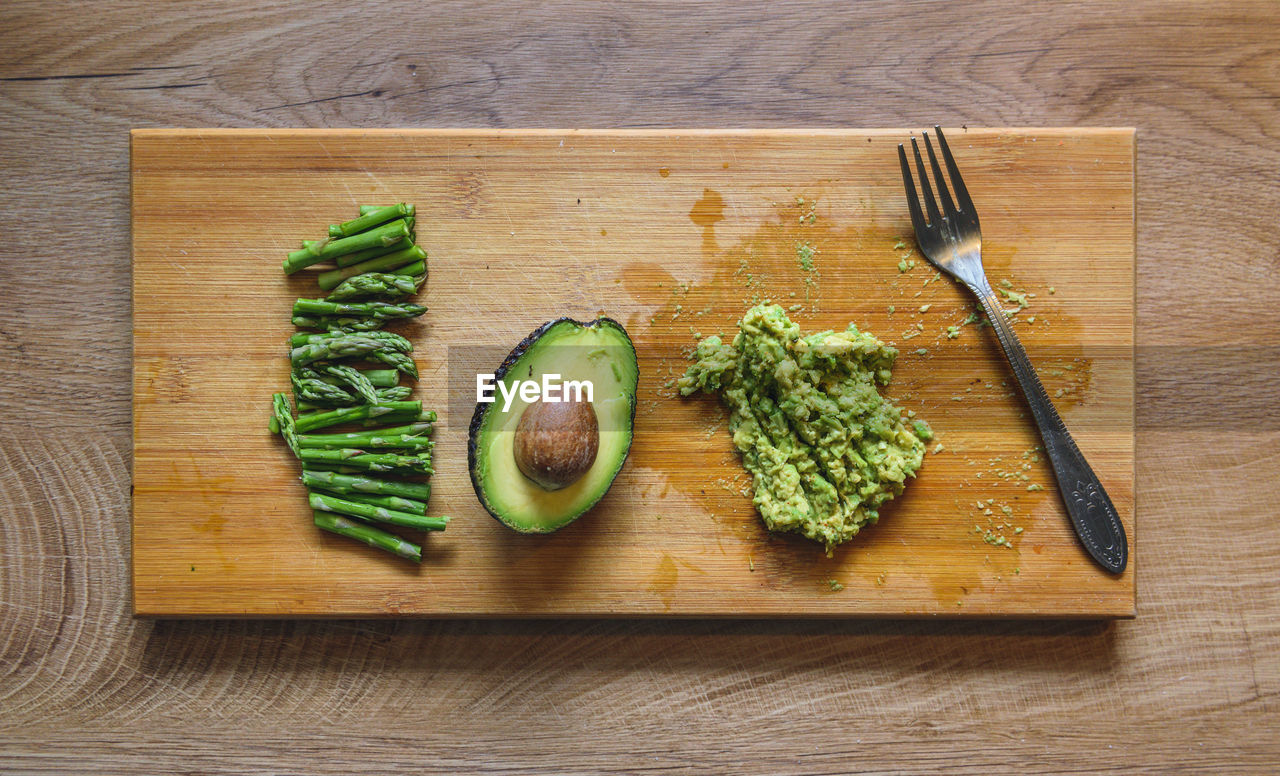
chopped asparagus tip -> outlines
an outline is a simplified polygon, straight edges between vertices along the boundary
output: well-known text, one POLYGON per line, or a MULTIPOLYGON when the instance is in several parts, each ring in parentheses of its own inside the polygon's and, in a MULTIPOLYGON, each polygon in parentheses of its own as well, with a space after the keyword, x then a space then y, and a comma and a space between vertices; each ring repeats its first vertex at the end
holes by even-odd
POLYGON ((335 512, 362 518, 366 520, 404 526, 429 531, 444 531, 448 519, 415 514, 329 496, 312 490, 309 495, 309 503, 313 510, 335 512))
POLYGON ((388 321, 379 318, 347 316, 302 316, 296 315, 291 318, 293 324, 300 328, 307 328, 339 333, 361 333, 381 329, 388 321))
POLYGON ((292 409, 289 404, 288 397, 282 393, 275 393, 273 397, 273 417, 275 427, 284 439, 292 452, 297 456, 299 452, 299 445, 297 437, 296 427, 292 409))
POLYGON ((395 496, 388 496, 369 494, 348 494, 324 493, 323 495, 371 505, 425 516, 427 504, 422 501, 395 496))
POLYGON ((367 358, 393 367, 414 380, 418 379, 418 373, 416 364, 412 358, 403 353, 385 350, 379 350, 369 354, 367 358))
POLYGON ((410 237, 408 240, 395 243, 389 246, 377 246, 353 253, 340 256, 335 258, 334 262, 337 267, 346 267, 362 263, 371 259, 384 256, 411 248, 414 241, 410 237))
POLYGON ((424 261, 417 261, 413 263, 392 271, 393 274, 408 275, 422 278, 422 282, 426 280, 426 266, 424 261))
POLYGON ((423 415, 430 415, 432 420, 398 426, 373 429, 366 431, 347 433, 299 435, 300 447, 344 448, 389 447, 399 446, 400 441, 406 445, 415 444, 423 445, 429 442, 429 438, 434 432, 434 412, 428 411, 423 415))
POLYGON ((364 374, 351 366, 340 364, 330 364, 325 367, 325 371, 329 376, 337 378, 348 385, 368 403, 377 403, 379 399, 376 389, 364 374))
MULTIPOLYGON (((393 252, 351 265, 324 272, 317 276, 318 285, 322 290, 329 291, 341 284, 345 279, 369 272, 390 272, 406 266, 425 262, 428 254, 418 245, 409 245, 393 252)), ((420 274, 420 271, 407 274, 420 274)))
POLYGON ((308 244, 301 250, 290 253, 282 266, 287 275, 311 265, 327 260, 373 247, 385 247, 404 241, 409 235, 409 229, 402 219, 385 224, 374 229, 345 238, 328 240, 318 244, 308 244))
POLYGON ((402 203, 389 206, 366 213, 362 213, 358 218, 339 224, 329 226, 328 234, 332 238, 348 237, 393 220, 409 216, 406 206, 402 203))
POLYGON ((411 296, 418 292, 421 281, 417 277, 390 273, 366 273, 345 280, 324 299, 335 302, 368 299, 380 299, 390 301, 397 301, 411 296))
POLYGON ((324 448, 301 448, 298 453, 301 460, 308 463, 315 462, 350 466, 373 472, 390 472, 394 471, 417 474, 433 474, 430 450, 407 455, 392 453, 367 453, 361 449, 347 448, 330 449, 324 448))
POLYGON ((430 451, 434 448, 434 441, 426 434, 390 434, 376 433, 363 436, 358 434, 340 435, 302 435, 298 437, 300 448, 338 449, 387 450, 430 451))
POLYGON ((299 299, 294 302, 293 315, 361 316, 385 319, 393 319, 415 317, 427 312, 427 307, 411 303, 394 304, 383 302, 337 302, 320 299, 299 299))
POLYGON ((291 349, 308 345, 326 345, 338 349, 355 346, 358 340, 362 341, 383 343, 384 349, 394 350, 400 352, 412 352, 412 343, 401 335, 392 332, 376 331, 354 333, 335 332, 317 333, 297 333, 291 336, 289 342, 291 349))
POLYGON ((366 402, 363 397, 350 395, 340 399, 324 399, 312 400, 302 399, 297 401, 298 410, 331 409, 356 406, 371 403, 384 403, 408 400, 412 393, 412 389, 408 386, 397 386, 392 388, 382 389, 375 389, 374 402, 366 402))
POLYGON ((372 547, 387 551, 396 556, 416 562, 421 562, 421 547, 394 534, 363 522, 356 521, 331 512, 316 510, 313 513, 314 524, 323 530, 359 541, 372 547))
MULTIPOLYGON (((413 360, 382 341, 363 338, 361 335, 369 332, 360 332, 347 335, 345 339, 327 343, 313 343, 291 348, 290 359, 294 367, 301 367, 315 362, 360 357, 378 360, 382 363, 405 370, 400 366, 406 358, 411 365, 413 360), (383 352, 394 357, 390 360, 380 357, 383 352)), ((342 390, 334 386, 327 386, 335 390, 342 390)))
POLYGON ((301 475, 303 485, 309 488, 347 494, 360 493, 398 496, 428 502, 431 489, 428 483, 387 480, 360 474, 346 474, 316 470, 312 464, 306 464, 301 475))
POLYGON ((380 423, 397 422, 401 423, 414 421, 421 413, 421 401, 408 401, 392 402, 338 409, 300 416, 296 421, 295 427, 298 434, 343 423, 378 419, 380 423))

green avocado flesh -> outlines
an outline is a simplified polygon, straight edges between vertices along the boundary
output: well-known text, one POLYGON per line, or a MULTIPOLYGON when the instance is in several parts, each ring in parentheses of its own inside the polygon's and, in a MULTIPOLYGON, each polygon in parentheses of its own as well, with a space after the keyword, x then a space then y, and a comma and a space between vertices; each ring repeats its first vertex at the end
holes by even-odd
POLYGON ((622 325, 603 317, 586 325, 569 319, 553 321, 532 334, 506 359, 497 379, 510 389, 515 380, 542 382, 543 375, 558 374, 561 381, 590 381, 599 431, 599 447, 593 464, 582 476, 562 489, 548 491, 521 473, 514 456, 514 432, 528 403, 516 396, 505 413, 501 389, 496 390, 497 402, 478 404, 470 429, 469 462, 473 486, 482 504, 497 520, 522 533, 548 533, 561 528, 586 512, 605 495, 628 455, 631 440, 639 372, 634 348, 622 325))
POLYGON ((915 474, 922 462, 924 443, 904 419, 901 410, 880 395, 876 385, 887 383, 898 351, 850 324, 844 332, 827 331, 804 336, 779 305, 763 304, 746 311, 731 345, 714 336, 701 340, 695 354, 697 360, 677 384, 685 396, 700 390, 719 394, 731 412, 730 427, 734 443, 753 479, 754 503, 769 531, 793 531, 824 544, 829 555, 835 546, 854 537, 863 526, 877 522, 879 506, 903 491, 906 478, 915 474))

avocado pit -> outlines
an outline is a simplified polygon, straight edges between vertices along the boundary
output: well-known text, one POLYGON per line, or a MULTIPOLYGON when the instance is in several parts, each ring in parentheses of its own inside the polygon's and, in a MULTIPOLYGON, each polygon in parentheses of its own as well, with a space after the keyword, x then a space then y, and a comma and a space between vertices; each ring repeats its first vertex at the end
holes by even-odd
POLYGON ((597 416, 591 403, 586 401, 571 401, 551 402, 537 401, 526 407, 519 420, 514 433, 513 456, 521 473, 545 490, 555 491, 566 487, 579 479, 590 470, 596 459, 599 447, 599 429, 597 416))

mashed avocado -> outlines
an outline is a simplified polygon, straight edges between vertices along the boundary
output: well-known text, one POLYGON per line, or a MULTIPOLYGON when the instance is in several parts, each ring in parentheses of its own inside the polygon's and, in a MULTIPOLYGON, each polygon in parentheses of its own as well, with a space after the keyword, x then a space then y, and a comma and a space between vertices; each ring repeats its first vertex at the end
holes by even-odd
POLYGON ((878 394, 877 384, 887 384, 897 351, 851 324, 844 332, 829 331, 803 336, 779 305, 761 304, 748 310, 739 323, 739 332, 728 346, 716 335, 702 340, 696 348, 696 361, 678 382, 682 396, 701 391, 718 393, 731 411, 730 428, 734 443, 753 478, 754 504, 770 531, 793 531, 825 544, 827 553, 878 519, 878 507, 902 491, 907 477, 916 474, 926 448, 918 433, 905 422, 900 410, 878 394))

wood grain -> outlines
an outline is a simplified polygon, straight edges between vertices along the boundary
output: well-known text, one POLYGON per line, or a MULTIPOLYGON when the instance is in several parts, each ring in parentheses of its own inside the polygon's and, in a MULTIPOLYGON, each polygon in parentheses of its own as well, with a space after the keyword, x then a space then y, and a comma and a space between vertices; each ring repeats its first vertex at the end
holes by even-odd
MULTIPOLYGON (((1137 568, 1115 578, 1094 566, 1078 546, 1029 417, 989 330, 962 325, 973 303, 900 241, 910 233, 894 146, 909 131, 385 131, 139 131, 133 135, 134 385, 133 599, 136 614, 169 616, 666 614, 735 616, 896 615, 1132 616, 1137 568), (262 427, 271 392, 287 389, 288 310, 297 296, 316 296, 313 271, 283 276, 277 260, 296 241, 356 212, 356 203, 414 201, 431 275, 421 299, 431 310, 409 328, 422 374, 415 394, 439 411, 431 509, 454 518, 447 533, 432 536, 421 568, 410 567, 314 530, 293 457, 262 427), (807 331, 843 329, 852 321, 902 349, 890 394, 937 429, 937 451, 880 523, 827 559, 818 544, 769 536, 744 493, 748 484, 715 401, 682 400, 670 388, 697 331, 732 333, 742 310, 761 297, 778 299, 807 331), (588 321, 601 313, 624 322, 634 342, 641 371, 634 443, 626 466, 597 510, 552 536, 518 537, 488 517, 476 501, 465 465, 467 425, 475 405, 475 374, 495 370, 510 347, 543 322, 564 315, 588 321), (797 258, 798 244, 816 251, 807 272, 797 258)), ((1133 132, 1128 130, 956 130, 951 136, 986 225, 985 264, 995 283, 1031 294, 1030 307, 1013 320, 1133 535, 1133 132)))
POLYGON ((715 772, 834 773, 1269 772, 1280 758, 1273 731, 1280 683, 1277 415, 1274 400, 1279 241, 1269 215, 1280 209, 1276 5, 1268 1, 1090 3, 928 2, 672 4, 317 3, 237 2, 180 7, 109 0, 66 13, 46 3, 10 2, 0 9, 7 47, 0 69, 0 156, 6 168, 0 265, 0 520, 0 760, 6 773, 522 772, 527 773, 715 772), (1138 126, 1137 480, 1142 572, 1137 620, 1116 623, 607 621, 159 622, 131 618, 128 590, 131 425, 128 129, 151 126, 928 126, 1138 126))

